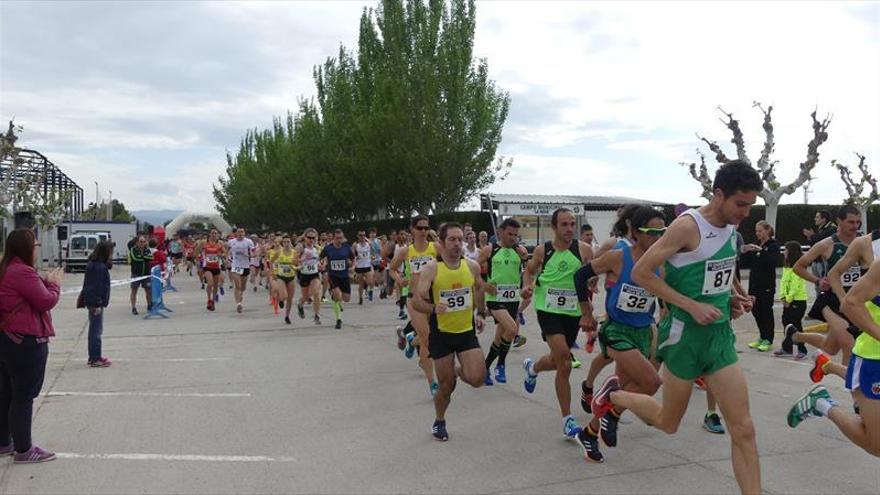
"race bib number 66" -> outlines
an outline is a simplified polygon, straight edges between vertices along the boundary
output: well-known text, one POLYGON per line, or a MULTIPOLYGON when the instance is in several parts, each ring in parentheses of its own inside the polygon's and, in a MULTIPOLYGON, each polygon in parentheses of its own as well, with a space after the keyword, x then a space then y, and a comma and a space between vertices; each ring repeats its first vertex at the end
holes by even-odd
POLYGON ((734 279, 736 263, 736 256, 720 260, 710 260, 705 262, 705 268, 703 285, 702 290, 702 295, 713 295, 728 292, 732 286, 734 279))

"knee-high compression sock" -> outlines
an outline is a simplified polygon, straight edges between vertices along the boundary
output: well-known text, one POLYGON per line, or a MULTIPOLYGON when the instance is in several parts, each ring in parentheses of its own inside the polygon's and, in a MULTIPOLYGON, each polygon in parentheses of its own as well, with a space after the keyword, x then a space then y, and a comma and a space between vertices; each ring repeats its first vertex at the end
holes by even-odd
POLYGON ((338 301, 334 301, 332 305, 334 316, 336 320, 340 320, 340 304, 338 301))
POLYGON ((487 369, 489 369, 494 360, 499 356, 500 352, 500 347, 493 342, 490 347, 490 349, 485 360, 485 364, 487 369))
POLYGON ((511 342, 506 340, 502 338, 499 345, 498 360, 498 366, 506 366, 506 358, 511 346, 511 342))

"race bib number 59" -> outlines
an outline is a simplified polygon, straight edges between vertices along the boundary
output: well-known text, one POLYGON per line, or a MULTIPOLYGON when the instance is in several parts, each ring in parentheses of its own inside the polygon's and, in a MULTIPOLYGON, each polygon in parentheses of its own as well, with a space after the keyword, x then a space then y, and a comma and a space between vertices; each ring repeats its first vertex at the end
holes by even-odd
POLYGON ((705 262, 705 268, 703 285, 702 290, 702 295, 714 295, 730 291, 734 279, 736 263, 736 256, 720 260, 710 260, 705 262))

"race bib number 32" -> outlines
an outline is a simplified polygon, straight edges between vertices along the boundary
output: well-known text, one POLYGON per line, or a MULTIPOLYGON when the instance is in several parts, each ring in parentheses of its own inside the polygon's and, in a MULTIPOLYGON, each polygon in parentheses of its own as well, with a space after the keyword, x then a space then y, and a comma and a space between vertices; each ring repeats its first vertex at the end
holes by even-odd
POLYGON ((705 268, 703 285, 702 290, 702 295, 713 295, 728 292, 732 286, 734 280, 736 263, 736 256, 720 260, 710 260, 705 262, 705 268))
POLYGON ((576 289, 564 289, 548 288, 545 304, 546 309, 552 310, 571 311, 576 311, 578 302, 576 289))
POLYGON ((471 290, 469 287, 463 288, 447 290, 440 290, 439 293, 440 299, 446 303, 448 312, 469 311, 472 307, 472 297, 471 290))
POLYGON ((623 283, 619 294, 616 306, 621 311, 633 313, 648 313, 652 311, 656 298, 646 290, 640 287, 623 283))

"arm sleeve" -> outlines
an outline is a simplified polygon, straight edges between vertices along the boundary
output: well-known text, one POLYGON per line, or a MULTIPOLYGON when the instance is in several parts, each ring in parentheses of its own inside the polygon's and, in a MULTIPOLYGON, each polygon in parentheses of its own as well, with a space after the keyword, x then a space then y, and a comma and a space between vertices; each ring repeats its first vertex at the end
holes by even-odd
POLYGON ((43 281, 34 270, 22 270, 20 279, 16 286, 19 293, 35 311, 43 312, 51 310, 57 303, 60 295, 60 288, 57 284, 43 281))
POLYGON ((589 262, 576 271, 574 278, 575 288, 577 292, 579 302, 585 302, 590 300, 591 296, 591 292, 588 285, 589 280, 596 275, 590 263, 589 262))

